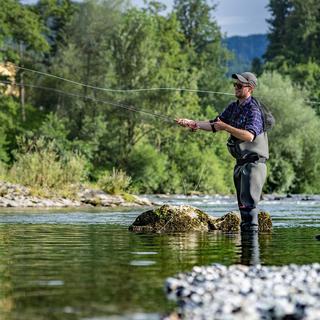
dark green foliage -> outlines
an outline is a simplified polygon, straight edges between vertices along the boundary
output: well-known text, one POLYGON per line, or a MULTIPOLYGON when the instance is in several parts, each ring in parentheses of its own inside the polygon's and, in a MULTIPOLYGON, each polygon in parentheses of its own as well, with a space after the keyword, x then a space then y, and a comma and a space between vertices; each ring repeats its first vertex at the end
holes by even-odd
POLYGON ((320 80, 319 76, 320 64, 320 49, 319 45, 320 35, 320 2, 316 0, 283 0, 279 1, 271 0, 269 4, 269 9, 272 15, 269 21, 272 30, 268 36, 269 40, 269 45, 266 52, 265 57, 267 61, 266 67, 270 70, 276 70, 285 75, 289 75, 294 82, 309 90, 309 95, 307 100, 311 100, 310 105, 316 110, 318 115, 320 114, 319 106, 320 94, 319 86, 320 80))
POLYGON ((262 75, 263 71, 263 64, 261 59, 259 58, 254 58, 251 63, 251 68, 250 68, 254 74, 256 74, 258 77, 262 75))
MULTIPOLYGON (((227 64, 231 56, 222 44, 222 37, 218 23, 212 18, 217 5, 210 5, 208 1, 202 0, 174 0, 174 10, 180 23, 180 27, 184 37, 181 43, 183 48, 188 55, 189 67, 197 70, 198 80, 198 86, 204 90, 222 91, 226 86, 226 82, 224 76, 227 70, 227 64)), ((219 103, 225 103, 223 96, 205 95, 200 95, 201 106, 212 105, 219 103)))
MULTIPOLYGON (((230 81, 225 75, 230 54, 224 47, 219 27, 213 16, 215 7, 202 0, 175 1, 174 9, 164 16, 162 4, 151 1, 146 9, 126 8, 125 2, 117 0, 89 1, 80 2, 43 0, 32 6, 23 5, 14 0, 0 1, 4 9, 0 13, 0 44, 9 44, 11 49, 4 49, 1 56, 35 69, 88 85, 84 86, 24 71, 24 83, 48 87, 49 89, 26 87, 25 122, 21 115, 22 106, 19 97, 0 97, 0 159, 12 166, 17 142, 24 135, 36 140, 40 139, 53 146, 56 157, 67 159, 70 154, 76 154, 89 172, 90 181, 102 183, 114 193, 129 189, 137 192, 194 193, 234 193, 232 177, 234 163, 225 146, 227 133, 198 132, 193 133, 175 125, 173 120, 177 117, 204 120, 212 119, 229 104, 230 97, 179 90, 159 90, 131 92, 92 89, 92 86, 108 89, 183 88, 232 92, 230 81), (161 115, 160 117, 129 111, 121 107, 132 107, 161 115), (23 41, 24 57, 20 56, 15 45, 23 41), (79 97, 66 96, 63 92, 75 94, 79 97)), ((275 73, 264 73, 259 80, 261 84, 257 94, 275 115, 277 125, 270 133, 269 177, 264 190, 270 192, 320 192, 318 159, 319 121, 305 99, 313 100, 319 96, 319 71, 318 50, 315 40, 319 27, 308 13, 308 6, 296 0, 292 2, 269 2, 275 15, 271 20, 274 25, 267 54, 268 64, 262 66, 262 60, 254 59, 253 68, 258 75, 267 69, 278 69, 312 91, 293 86, 290 80, 275 73), (304 38, 307 46, 303 50, 311 55, 302 58, 302 48, 291 50, 291 46, 303 43, 304 38), (298 12, 302 12, 308 17, 303 23, 304 29, 293 22, 300 18, 298 12), (292 28, 298 34, 295 41, 288 36, 292 28), (281 20, 286 24, 286 30, 281 27, 281 20)), ((33 156, 33 171, 37 172, 37 158, 33 156)), ((19 165, 21 176, 27 162, 23 161, 19 165)), ((306 2, 315 10, 317 3, 310 0, 306 2)))
POLYGON ((270 146, 270 159, 268 163, 269 173, 266 188, 268 192, 292 192, 296 193, 307 192, 320 192, 320 188, 319 180, 315 177, 320 175, 318 160, 320 156, 320 150, 317 142, 320 138, 320 122, 313 109, 308 106, 304 100, 304 96, 306 93, 299 90, 294 86, 288 77, 284 77, 276 73, 265 73, 260 79, 260 85, 257 94, 262 101, 270 108, 276 120, 276 124, 269 134, 270 146))
POLYGON ((44 52, 48 50, 49 48, 48 44, 42 33, 44 31, 44 27, 41 23, 38 15, 30 10, 29 6, 22 6, 18 0, 0 0, 0 44, 1 48, 7 48, 0 52, 0 61, 3 59, 19 60, 19 57, 15 48, 19 48, 20 44, 25 50, 30 50, 44 52))
POLYGON ((70 0, 62 0, 58 1, 54 0, 39 0, 36 4, 33 10, 38 13, 41 18, 46 29, 45 34, 47 40, 50 46, 50 55, 47 57, 54 57, 57 52, 59 46, 66 45, 67 41, 66 27, 69 21, 72 17, 76 10, 76 5, 70 0))

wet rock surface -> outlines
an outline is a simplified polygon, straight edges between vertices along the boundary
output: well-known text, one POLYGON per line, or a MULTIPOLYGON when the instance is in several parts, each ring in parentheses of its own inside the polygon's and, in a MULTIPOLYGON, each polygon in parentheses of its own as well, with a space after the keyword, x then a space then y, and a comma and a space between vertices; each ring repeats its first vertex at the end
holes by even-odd
MULTIPOLYGON (((190 206, 180 206, 164 205, 158 208, 141 213, 129 228, 130 231, 139 232, 178 232, 201 231, 207 231, 220 230, 224 232, 238 232, 240 229, 240 215, 236 212, 230 212, 218 218, 213 217, 197 208, 190 206)), ((259 212, 259 231, 264 232, 269 232, 272 228, 272 223, 270 215, 266 212, 259 212)))
POLYGON ((288 265, 279 267, 275 266, 251 266, 237 265, 227 266, 216 264, 206 267, 194 267, 191 272, 178 274, 176 277, 168 278, 165 285, 167 296, 178 303, 178 311, 165 319, 175 319, 202 320, 206 319, 225 320, 235 320, 239 319, 254 320, 258 319, 271 320, 316 320, 320 319, 320 263, 315 263, 310 265, 288 265))
POLYGON ((134 195, 110 195, 100 190, 85 188, 81 188, 77 196, 77 200, 64 198, 44 198, 33 196, 28 188, 20 185, 7 182, 0 182, 0 207, 10 207, 14 208, 27 207, 33 208, 52 207, 70 207, 93 206, 109 207, 124 206, 130 207, 139 206, 150 206, 153 204, 146 199, 138 197, 134 195))
POLYGON ((153 210, 149 210, 140 214, 129 228, 130 231, 141 232, 173 232, 196 231, 208 231, 213 229, 215 220, 199 209, 189 206, 178 206, 164 205, 159 208, 153 210))

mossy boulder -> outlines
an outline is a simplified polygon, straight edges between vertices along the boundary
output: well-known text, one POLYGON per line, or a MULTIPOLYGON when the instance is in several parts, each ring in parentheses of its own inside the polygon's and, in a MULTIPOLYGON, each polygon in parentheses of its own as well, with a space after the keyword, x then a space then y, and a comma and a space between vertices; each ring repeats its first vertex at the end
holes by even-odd
MULTIPOLYGON (((206 232, 216 230, 220 230, 224 232, 236 232, 240 230, 240 215, 236 212, 230 212, 219 218, 212 217, 199 209, 189 206, 178 206, 165 205, 153 210, 149 210, 140 214, 129 228, 130 231, 139 232, 158 232, 162 233, 171 232, 180 232, 199 231, 206 232)), ((271 219, 269 214, 265 212, 261 212, 259 215, 259 231, 270 231, 272 227, 271 219)))
POLYGON ((196 208, 189 206, 176 206, 164 205, 156 209, 147 211, 139 215, 129 228, 129 230, 137 232, 176 232, 199 231, 209 231, 215 220, 202 211, 196 208))
POLYGON ((270 232, 272 229, 272 221, 271 217, 269 213, 264 211, 260 211, 258 215, 259 232, 270 232))
POLYGON ((214 223, 214 229, 212 230, 220 230, 226 232, 236 232, 240 230, 240 217, 238 213, 234 212, 230 212, 226 214, 219 218, 215 218, 214 223))

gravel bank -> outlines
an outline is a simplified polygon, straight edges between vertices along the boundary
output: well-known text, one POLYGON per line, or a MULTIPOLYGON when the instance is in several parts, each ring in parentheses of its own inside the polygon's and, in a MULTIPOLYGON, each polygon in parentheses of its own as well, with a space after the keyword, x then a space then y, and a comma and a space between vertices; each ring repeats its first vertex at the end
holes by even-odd
POLYGON ((167 279, 165 286, 168 297, 177 301, 178 305, 178 319, 199 320, 253 320, 257 319, 272 320, 303 320, 320 320, 320 263, 315 263, 310 265, 288 265, 280 267, 259 265, 255 266, 233 265, 228 267, 218 264, 206 267, 194 267, 191 272, 179 274, 175 277, 167 279))
POLYGON ((98 190, 86 188, 80 188, 76 200, 72 199, 52 197, 51 199, 33 196, 28 188, 20 185, 7 182, 0 181, 0 207, 25 208, 39 208, 72 207, 92 206, 93 207, 118 207, 116 206, 129 207, 150 206, 153 204, 146 199, 134 195, 130 195, 130 201, 127 200, 125 196, 119 195, 111 195, 106 193, 101 190, 98 190))

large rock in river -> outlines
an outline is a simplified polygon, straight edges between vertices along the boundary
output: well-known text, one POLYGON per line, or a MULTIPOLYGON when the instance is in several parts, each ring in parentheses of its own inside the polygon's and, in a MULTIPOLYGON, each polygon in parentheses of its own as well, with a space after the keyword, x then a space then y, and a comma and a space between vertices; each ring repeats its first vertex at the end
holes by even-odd
MULTIPOLYGON (((238 213, 234 212, 230 212, 219 218, 212 217, 199 209, 189 206, 178 206, 165 205, 153 210, 149 210, 140 214, 129 228, 130 231, 139 232, 177 232, 200 231, 205 231, 220 230, 226 232, 235 232, 240 230, 240 217, 238 213)), ((259 217, 259 231, 270 231, 272 228, 272 222, 269 214, 264 212, 260 212, 259 217)))

